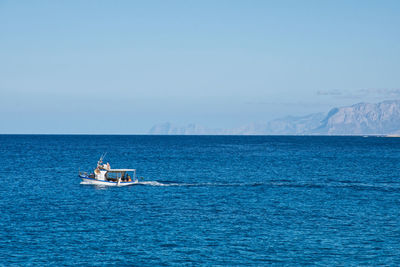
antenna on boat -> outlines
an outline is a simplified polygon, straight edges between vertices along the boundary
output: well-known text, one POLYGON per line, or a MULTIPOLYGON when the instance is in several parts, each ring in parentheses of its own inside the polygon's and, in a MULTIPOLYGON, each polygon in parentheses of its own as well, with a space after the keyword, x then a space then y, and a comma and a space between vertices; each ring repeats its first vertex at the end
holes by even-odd
POLYGON ((107 152, 106 152, 102 154, 99 160, 99 161, 103 161, 105 157, 107 154, 107 152))
POLYGON ((107 154, 107 152, 106 152, 102 154, 97 164, 98 168, 100 166, 103 161, 103 160, 107 154))

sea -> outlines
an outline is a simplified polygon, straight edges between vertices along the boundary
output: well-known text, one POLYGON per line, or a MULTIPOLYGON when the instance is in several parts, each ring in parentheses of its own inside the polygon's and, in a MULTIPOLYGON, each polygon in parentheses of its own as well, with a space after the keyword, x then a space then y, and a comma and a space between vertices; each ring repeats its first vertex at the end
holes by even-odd
POLYGON ((66 266, 73 265, 96 266, 288 266, 311 265, 323 266, 400 265, 400 138, 341 136, 165 136, 114 135, 0 135, 0 266, 66 266), (112 168, 136 168, 140 184, 126 187, 103 187, 80 184, 79 171, 93 171, 100 156, 105 153, 112 168))

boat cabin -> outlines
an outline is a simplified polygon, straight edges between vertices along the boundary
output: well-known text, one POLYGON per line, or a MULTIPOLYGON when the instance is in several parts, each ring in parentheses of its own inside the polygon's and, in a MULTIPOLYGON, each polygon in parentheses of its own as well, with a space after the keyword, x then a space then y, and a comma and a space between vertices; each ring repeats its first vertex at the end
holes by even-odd
POLYGON ((116 182, 120 181, 125 182, 131 182, 132 180, 136 180, 136 169, 109 169, 105 174, 105 179, 108 181, 112 181, 116 182))
POLYGON ((94 173, 94 179, 102 181, 109 181, 116 182, 120 181, 125 182, 129 182, 133 180, 136 180, 136 169, 101 169, 97 168, 94 173))

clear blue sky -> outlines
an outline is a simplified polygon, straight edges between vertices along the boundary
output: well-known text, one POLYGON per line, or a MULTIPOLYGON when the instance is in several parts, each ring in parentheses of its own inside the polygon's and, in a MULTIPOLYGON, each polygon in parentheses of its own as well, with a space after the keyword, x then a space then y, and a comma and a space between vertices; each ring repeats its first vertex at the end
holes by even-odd
POLYGON ((260 122, 287 115, 301 115, 364 101, 372 102, 400 98, 400 1, 139 1, 0 1, 0 133, 145 133, 153 124, 168 121, 180 124, 192 122, 211 127, 235 127, 251 122, 260 122))

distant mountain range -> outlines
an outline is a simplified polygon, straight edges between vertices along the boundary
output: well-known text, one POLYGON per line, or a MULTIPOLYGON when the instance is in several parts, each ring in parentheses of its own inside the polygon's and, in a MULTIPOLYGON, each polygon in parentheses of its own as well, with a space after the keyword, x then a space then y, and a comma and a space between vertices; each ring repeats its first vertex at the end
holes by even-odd
POLYGON ((328 113, 317 113, 304 116, 289 116, 264 123, 252 123, 239 128, 229 129, 220 129, 208 128, 194 124, 190 124, 181 127, 168 123, 159 124, 155 125, 150 129, 149 134, 164 135, 400 135, 400 100, 391 100, 374 104, 368 103, 360 103, 350 106, 331 109, 328 113))

